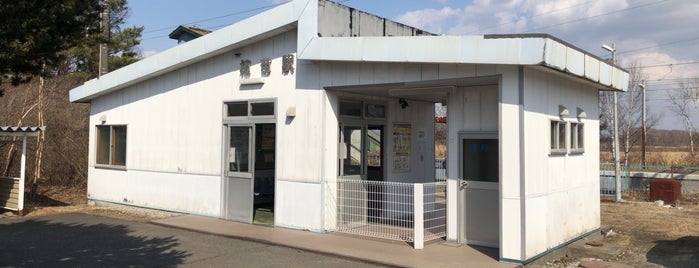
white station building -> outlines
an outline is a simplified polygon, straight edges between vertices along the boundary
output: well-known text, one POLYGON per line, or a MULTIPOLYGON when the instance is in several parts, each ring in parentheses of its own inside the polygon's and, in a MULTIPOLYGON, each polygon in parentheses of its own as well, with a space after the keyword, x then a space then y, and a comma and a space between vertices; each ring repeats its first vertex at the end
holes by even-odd
MULTIPOLYGON (((90 81, 70 91, 71 102, 91 102, 89 140, 88 199, 93 200, 196 214, 254 224, 257 209, 266 206, 271 226, 330 233, 339 229, 340 183, 347 180, 418 184, 435 182, 435 103, 447 105, 447 135, 445 225, 445 240, 499 248, 499 260, 526 263, 555 248, 600 228, 599 189, 599 90, 626 91, 628 72, 557 38, 544 34, 439 36, 326 0, 295 0, 177 46, 90 81)), ((383 207, 386 215, 406 212, 401 208, 383 207)), ((372 197, 364 196, 366 202, 355 207, 371 208, 372 197)), ((352 217, 366 217, 366 211, 352 217)))

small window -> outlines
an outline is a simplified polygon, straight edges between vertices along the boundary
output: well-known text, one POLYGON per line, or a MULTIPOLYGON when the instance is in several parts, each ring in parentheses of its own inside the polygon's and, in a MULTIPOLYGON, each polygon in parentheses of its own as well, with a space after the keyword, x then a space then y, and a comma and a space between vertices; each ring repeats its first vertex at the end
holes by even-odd
POLYGON ((248 115, 248 111, 247 106, 248 108, 248 103, 246 102, 235 102, 231 103, 227 103, 226 105, 227 109, 227 116, 231 117, 236 116, 246 116, 248 115))
POLYGON ((566 122, 562 121, 552 120, 550 123, 550 148, 552 154, 562 154, 566 153, 566 122))
POLYGON ((340 101, 340 109, 339 115, 344 116, 361 117, 362 115, 362 103, 360 102, 346 101, 340 101))
POLYGON ((253 116, 258 116, 273 115, 275 114, 274 107, 274 102, 264 102, 260 103, 250 103, 251 108, 249 113, 253 116))
POLYGON ((368 118, 372 118, 381 119, 385 118, 385 105, 377 104, 366 104, 365 107, 365 117, 368 118))
POLYGON ((96 144, 96 164, 102 165, 125 166, 126 162, 126 148, 127 130, 126 126, 97 126, 97 131, 96 135, 97 139, 96 144))
POLYGON ((584 152, 584 124, 580 123, 571 123, 571 133, 570 137, 571 145, 571 151, 573 152, 580 153, 584 152))
POLYGON ((275 102, 254 102, 242 101, 240 102, 233 102, 225 103, 225 113, 227 117, 237 117, 260 116, 275 116, 275 102))

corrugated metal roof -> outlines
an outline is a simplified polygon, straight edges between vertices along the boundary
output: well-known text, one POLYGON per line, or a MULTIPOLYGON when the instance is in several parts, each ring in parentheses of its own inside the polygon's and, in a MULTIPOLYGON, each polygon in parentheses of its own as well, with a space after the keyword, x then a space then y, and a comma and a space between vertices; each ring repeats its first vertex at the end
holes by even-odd
POLYGON ((23 133, 27 133, 45 131, 46 127, 47 126, 0 126, 0 132, 13 133, 18 133, 16 132, 23 133))

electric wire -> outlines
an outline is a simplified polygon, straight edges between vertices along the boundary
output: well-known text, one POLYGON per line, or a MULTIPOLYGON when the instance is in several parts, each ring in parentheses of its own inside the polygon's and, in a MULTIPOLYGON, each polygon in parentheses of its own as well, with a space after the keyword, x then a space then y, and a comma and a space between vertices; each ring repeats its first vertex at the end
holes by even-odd
MULTIPOLYGON (((275 4, 259 7, 250 9, 213 17, 200 20, 184 23, 184 25, 188 25, 200 23, 214 20, 243 14, 255 11, 271 8, 290 2, 291 1, 285 1, 287 2, 283 2, 275 4)), ((171 30, 179 25, 175 26, 169 26, 143 32, 143 34, 151 33, 166 30, 171 30)))
MULTIPOLYGON (((535 14, 531 16, 526 17, 524 18, 530 19, 541 16, 554 13, 565 10, 580 6, 582 6, 593 2, 597 2, 600 0, 594 0, 592 1, 588 1, 573 5, 567 7, 554 10, 547 12, 535 14)), ((491 26, 484 28, 480 28, 474 31, 468 32, 466 33, 471 34, 478 32, 482 32, 489 29, 498 28, 505 25, 513 24, 513 22, 507 22, 492 26, 491 26)))
POLYGON ((640 8, 665 2, 669 0, 662 0, 660 1, 654 2, 635 6, 610 12, 581 18, 565 22, 550 25, 522 31, 524 33, 536 31, 560 26, 569 24, 586 20, 614 14, 640 8))

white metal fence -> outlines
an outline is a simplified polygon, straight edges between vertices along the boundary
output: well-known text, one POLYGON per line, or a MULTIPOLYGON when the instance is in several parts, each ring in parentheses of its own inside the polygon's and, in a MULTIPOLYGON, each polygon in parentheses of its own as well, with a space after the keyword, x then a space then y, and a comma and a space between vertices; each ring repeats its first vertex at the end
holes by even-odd
POLYGON ((406 183, 360 180, 352 179, 338 179, 337 185, 338 193, 337 220, 337 231, 357 235, 401 241, 412 242, 415 248, 422 248, 425 242, 446 236, 446 182, 418 183, 406 183))
POLYGON ((446 158, 435 158, 435 167, 434 165, 435 171, 435 181, 441 182, 446 181, 446 158))

